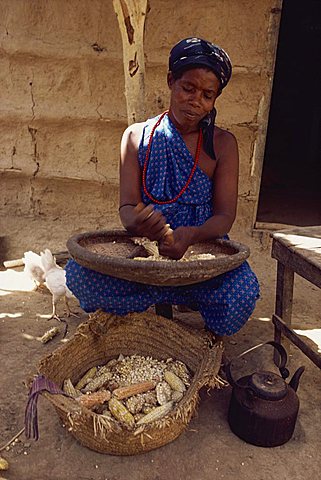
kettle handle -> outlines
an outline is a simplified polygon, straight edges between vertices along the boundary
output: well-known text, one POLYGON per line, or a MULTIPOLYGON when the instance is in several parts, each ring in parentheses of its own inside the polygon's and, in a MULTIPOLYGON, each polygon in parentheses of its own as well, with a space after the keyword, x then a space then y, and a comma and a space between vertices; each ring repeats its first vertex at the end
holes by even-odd
POLYGON ((261 347, 265 345, 271 345, 277 350, 280 355, 280 361, 278 367, 281 375, 284 380, 289 376, 289 370, 285 366, 287 362, 287 355, 286 351, 282 345, 274 341, 269 341, 257 345, 245 351, 230 361, 225 365, 225 371, 228 382, 233 386, 237 386, 243 388, 248 388, 247 386, 241 385, 235 380, 233 378, 231 372, 231 364, 235 358, 240 358, 254 350, 261 347))

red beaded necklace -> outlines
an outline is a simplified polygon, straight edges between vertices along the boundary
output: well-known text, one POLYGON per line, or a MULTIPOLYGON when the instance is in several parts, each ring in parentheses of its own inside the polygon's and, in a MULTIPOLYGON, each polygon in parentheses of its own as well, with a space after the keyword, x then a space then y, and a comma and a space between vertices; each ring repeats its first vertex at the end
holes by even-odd
POLYGON ((159 118, 155 124, 152 130, 149 138, 149 142, 147 148, 143 170, 142 179, 144 193, 148 196, 147 197, 157 204, 168 204, 173 203, 177 201, 177 199, 181 197, 188 187, 192 179, 198 164, 202 142, 203 136, 200 128, 198 138, 194 162, 191 172, 187 181, 185 185, 175 197, 169 200, 163 201, 158 200, 155 198, 148 192, 146 184, 146 176, 150 153, 153 137, 155 131, 158 126, 161 122, 163 118, 169 111, 165 111, 159 118))

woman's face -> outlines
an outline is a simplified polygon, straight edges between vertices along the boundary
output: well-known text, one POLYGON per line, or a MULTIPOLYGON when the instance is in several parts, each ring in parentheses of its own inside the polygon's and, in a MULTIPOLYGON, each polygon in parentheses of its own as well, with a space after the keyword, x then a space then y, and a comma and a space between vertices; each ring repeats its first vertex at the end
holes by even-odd
POLYGON ((168 84, 171 91, 170 108, 170 116, 178 128, 181 127, 188 130, 198 129, 199 122, 203 118, 213 109, 215 101, 220 92, 220 82, 213 72, 205 68, 194 68, 184 72, 182 76, 176 80, 173 77, 171 72, 168 73, 168 84))

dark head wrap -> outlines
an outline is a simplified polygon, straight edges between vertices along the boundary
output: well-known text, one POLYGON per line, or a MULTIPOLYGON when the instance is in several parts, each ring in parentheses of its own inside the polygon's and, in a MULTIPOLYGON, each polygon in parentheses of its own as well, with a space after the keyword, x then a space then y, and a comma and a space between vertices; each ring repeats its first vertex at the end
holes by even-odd
MULTIPOLYGON (((181 70, 204 66, 212 70, 217 77, 220 83, 220 91, 226 86, 231 77, 232 71, 232 66, 228 55, 222 48, 212 43, 196 37, 192 37, 181 40, 173 47, 170 53, 169 62, 169 69, 174 75, 181 70)), ((213 143, 214 126, 216 113, 215 108, 199 123, 202 130, 204 139, 203 143, 204 149, 209 156, 215 159, 215 155, 213 143)))

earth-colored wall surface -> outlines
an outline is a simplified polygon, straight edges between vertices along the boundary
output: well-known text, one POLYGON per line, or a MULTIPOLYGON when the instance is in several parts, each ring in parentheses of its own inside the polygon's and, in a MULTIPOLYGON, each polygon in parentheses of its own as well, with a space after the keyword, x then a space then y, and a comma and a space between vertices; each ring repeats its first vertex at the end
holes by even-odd
MULTIPOLYGON (((19 256, 27 249, 38 250, 47 246, 55 251, 65 247, 65 240, 74 232, 118 225, 118 168, 120 139, 127 122, 122 45, 122 40, 112 0, 55 0, 47 1, 0 0, 0 136, 0 211, 2 256, 19 256)), ((238 139, 240 151, 240 170, 238 219, 233 229, 237 236, 251 233, 258 193, 280 11, 280 0, 187 0, 175 3, 170 0, 150 0, 145 26, 145 54, 146 112, 152 117, 167 108, 169 97, 166 82, 168 54, 172 45, 185 36, 200 36, 223 46, 230 55, 234 68, 232 80, 217 103, 219 125, 232 131, 238 139)))

